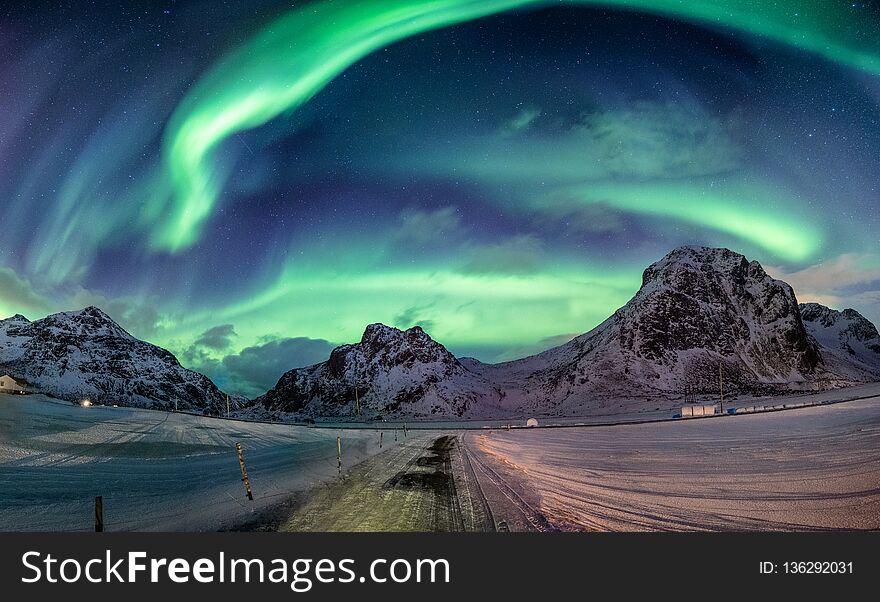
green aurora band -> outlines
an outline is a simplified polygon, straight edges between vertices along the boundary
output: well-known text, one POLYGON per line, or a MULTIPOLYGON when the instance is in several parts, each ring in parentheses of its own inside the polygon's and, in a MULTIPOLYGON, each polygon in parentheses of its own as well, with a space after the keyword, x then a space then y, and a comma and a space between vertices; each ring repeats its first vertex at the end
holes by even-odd
POLYGON ((328 275, 327 266, 317 263, 310 266, 289 266, 275 283, 251 297, 208 311, 190 313, 175 324, 173 335, 158 342, 172 349, 182 349, 208 327, 222 322, 233 323, 241 337, 235 341, 237 346, 257 345, 261 338, 250 333, 274 333, 282 324, 286 332, 317 339, 328 338, 335 342, 351 342, 359 340, 367 324, 376 321, 408 329, 413 323, 401 323, 397 317, 407 306, 423 306, 431 322, 426 327, 435 339, 456 348, 505 347, 513 354, 508 359, 513 359, 522 347, 530 354, 546 348, 534 344, 552 334, 580 334, 585 325, 596 325, 608 317, 608 307, 621 307, 636 291, 643 266, 619 266, 615 269, 599 266, 587 269, 578 265, 561 265, 552 270, 526 274, 463 274, 442 265, 433 270, 421 266, 415 269, 397 268, 379 273, 354 267, 328 275))
MULTIPOLYGON (((880 40, 867 36, 857 16, 824 0, 767 3, 759 0, 719 0, 711 2, 683 2, 679 0, 561 0, 376 0, 369 2, 324 1, 312 3, 286 14, 221 61, 200 80, 177 109, 165 134, 165 157, 172 193, 150 201, 147 216, 160 216, 151 235, 155 249, 177 252, 198 242, 201 225, 210 217, 225 182, 225 174, 212 160, 212 152, 229 136, 264 124, 281 115, 295 111, 355 62, 380 48, 419 33, 515 9, 530 9, 562 4, 582 4, 640 10, 711 25, 734 28, 816 53, 828 59, 875 74, 880 73, 880 40)), ((671 207, 660 198, 628 195, 614 204, 620 210, 687 220, 713 229, 737 215, 735 205, 724 198, 708 197, 687 201, 671 207)), ((773 217, 754 214, 747 216, 752 241, 763 245, 766 250, 779 254, 783 245, 767 245, 767 241, 785 241, 794 245, 784 257, 802 259, 810 254, 809 232, 798 236, 790 227, 773 217)), ((726 227, 726 232, 737 234, 745 230, 742 224, 726 227)))
POLYGON ((822 233, 796 214, 770 213, 760 200, 768 198, 781 199, 784 193, 769 187, 743 184, 699 187, 691 185, 653 183, 647 184, 632 184, 594 185, 570 192, 572 197, 585 204, 602 204, 621 211, 672 219, 705 227, 737 237, 786 260, 801 261, 812 257, 821 245, 822 233))

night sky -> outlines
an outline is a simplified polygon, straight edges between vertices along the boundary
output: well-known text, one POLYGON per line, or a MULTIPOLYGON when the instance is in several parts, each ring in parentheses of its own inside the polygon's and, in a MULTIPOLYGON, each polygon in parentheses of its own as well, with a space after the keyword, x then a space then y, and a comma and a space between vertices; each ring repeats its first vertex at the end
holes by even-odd
POLYGON ((172 350, 184 365, 203 371, 232 392, 259 395, 288 369, 325 359, 333 345, 358 340, 366 324, 420 325, 455 353, 490 361, 514 359, 566 341, 600 323, 639 289, 642 269, 679 244, 723 245, 762 262, 771 274, 793 284, 800 300, 856 309, 880 323, 880 5, 869 2, 646 1, 556 3, 508 0, 273 2, 3 3, 0 13, 0 317, 21 313, 32 319, 95 304, 136 335, 172 350))

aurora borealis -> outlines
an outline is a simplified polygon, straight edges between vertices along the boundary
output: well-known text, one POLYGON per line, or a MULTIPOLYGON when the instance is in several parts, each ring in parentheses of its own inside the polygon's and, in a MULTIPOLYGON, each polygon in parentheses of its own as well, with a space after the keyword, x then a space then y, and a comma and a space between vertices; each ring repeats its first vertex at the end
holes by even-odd
POLYGON ((138 337, 164 346, 232 391, 257 395, 286 369, 324 359, 332 345, 358 339, 366 324, 379 321, 405 328, 418 323, 454 352, 490 361, 508 360, 549 347, 599 324, 637 290, 642 268, 679 244, 723 245, 746 254, 795 287, 800 299, 853 307, 880 322, 880 12, 872 2, 734 0, 699 3, 658 0, 542 2, 532 0, 334 1, 319 2, 157 2, 24 5, 0 11, 0 226, 0 317, 20 312, 31 318, 96 303, 138 337))

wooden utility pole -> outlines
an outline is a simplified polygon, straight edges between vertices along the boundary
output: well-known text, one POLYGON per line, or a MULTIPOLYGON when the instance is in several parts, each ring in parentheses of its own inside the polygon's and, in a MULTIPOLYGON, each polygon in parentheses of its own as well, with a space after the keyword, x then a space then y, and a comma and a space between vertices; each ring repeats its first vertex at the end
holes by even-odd
POLYGON ((359 396, 358 389, 358 365, 357 356, 355 356, 354 384, 355 386, 355 412, 358 417, 360 416, 359 396))
POLYGON ((95 496, 95 532, 104 532, 103 507, 102 496, 95 496))
POLYGON ((227 414, 227 418, 231 417, 230 416, 230 406, 229 395, 230 394, 226 393, 226 398, 227 414))
POLYGON ((240 443, 236 442, 235 446, 237 453, 243 481, 245 486, 246 494, 249 500, 253 500, 253 496, 247 472, 242 448, 240 443))
POLYGON ((338 468, 338 472, 341 473, 341 437, 337 435, 337 450, 338 468))

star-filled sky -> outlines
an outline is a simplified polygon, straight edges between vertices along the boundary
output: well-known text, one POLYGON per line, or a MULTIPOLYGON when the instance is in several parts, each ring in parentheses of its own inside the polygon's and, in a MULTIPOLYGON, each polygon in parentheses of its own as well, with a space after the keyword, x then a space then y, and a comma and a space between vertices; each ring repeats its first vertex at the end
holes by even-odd
POLYGON ((420 325, 455 353, 490 361, 514 359, 566 341, 600 323, 638 289, 643 268, 682 243, 725 246, 745 254, 793 285, 801 300, 855 308, 880 323, 880 6, 877 2, 720 0, 715 2, 624 0, 552 2, 529 0, 132 1, 25 2, 0 7, 0 317, 20 313, 32 319, 94 303, 137 336, 165 347, 233 393, 260 395, 287 369, 323 360, 335 344, 358 340, 366 324, 420 325))

